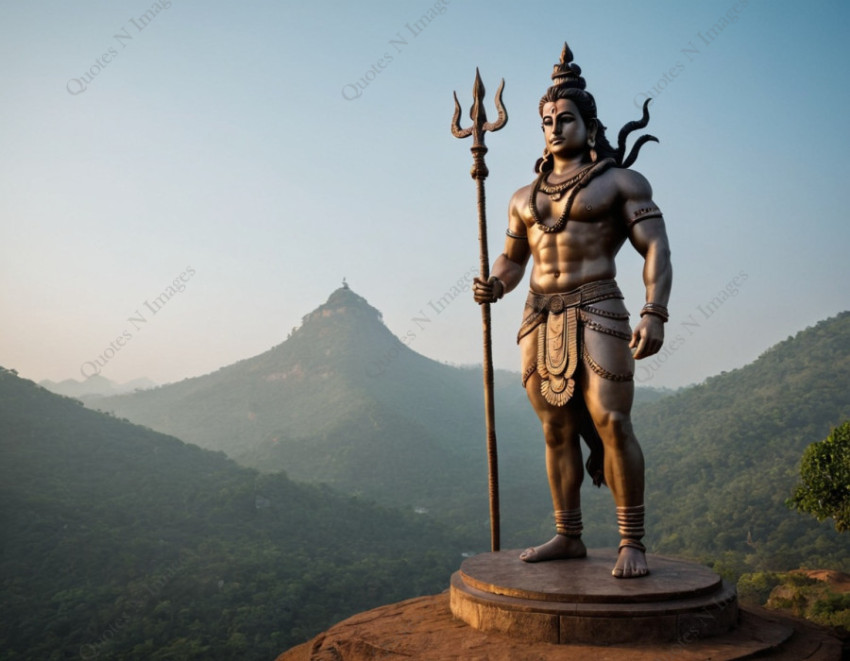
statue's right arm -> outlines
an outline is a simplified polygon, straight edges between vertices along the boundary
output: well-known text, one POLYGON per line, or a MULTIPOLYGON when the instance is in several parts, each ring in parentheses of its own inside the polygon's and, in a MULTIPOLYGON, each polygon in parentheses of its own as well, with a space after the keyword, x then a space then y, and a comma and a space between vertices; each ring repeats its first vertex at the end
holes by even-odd
POLYGON ((508 230, 506 235, 504 252, 494 261, 489 280, 485 282, 476 277, 473 287, 474 298, 478 303, 495 302, 508 292, 514 289, 521 281, 531 254, 527 237, 527 227, 522 217, 522 213, 528 194, 525 189, 520 189, 512 198, 509 207, 508 230))

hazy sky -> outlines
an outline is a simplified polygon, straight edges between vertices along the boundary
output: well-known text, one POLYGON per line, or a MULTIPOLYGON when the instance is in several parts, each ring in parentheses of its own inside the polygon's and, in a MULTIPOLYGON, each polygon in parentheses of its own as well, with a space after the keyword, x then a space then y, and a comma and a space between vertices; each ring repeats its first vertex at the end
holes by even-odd
MULTIPOLYGON (((569 41, 612 139, 624 123, 637 118, 644 95, 655 96, 649 130, 662 142, 645 146, 635 167, 649 178, 668 224, 676 274, 664 359, 638 363, 639 384, 681 386, 748 363, 778 340, 850 307, 846 168, 850 5, 844 0, 814 2, 766 0, 505 2, 452 0, 399 2, 41 1, 0 3, 2 86, 0 90, 0 364, 34 380, 76 378, 95 370, 120 383, 143 375, 162 383, 209 372, 277 345, 346 278, 352 289, 380 310, 396 335, 414 332, 413 351, 458 365, 481 362, 480 314, 468 291, 455 298, 458 283, 466 287, 478 263, 475 187, 469 175, 470 142, 451 137, 452 91, 457 90, 467 116, 476 65, 485 79, 488 113, 494 118, 493 94, 502 76, 510 119, 503 131, 488 135, 488 211, 491 257, 501 252, 509 196, 533 178, 532 166, 543 147, 536 107, 565 39, 569 41)), ((496 367, 519 369, 515 338, 525 296, 526 284, 492 308, 496 367)), ((633 315, 644 303, 640 261, 627 243, 620 254, 618 277, 633 315)))

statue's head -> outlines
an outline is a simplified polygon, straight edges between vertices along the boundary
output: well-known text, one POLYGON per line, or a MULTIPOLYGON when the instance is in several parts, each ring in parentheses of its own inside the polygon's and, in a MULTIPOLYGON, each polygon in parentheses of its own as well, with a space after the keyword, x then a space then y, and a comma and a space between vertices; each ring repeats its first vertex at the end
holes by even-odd
MULTIPOLYGON (((573 61, 573 55, 566 42, 561 54, 560 62, 554 65, 552 76, 553 84, 540 99, 539 110, 545 134, 548 120, 551 125, 551 118, 546 118, 555 112, 555 107, 562 107, 566 105, 577 110, 586 135, 584 150, 590 160, 595 160, 613 155, 613 151, 605 138, 605 127, 598 119, 595 99, 586 89, 586 82, 581 75, 581 68, 573 61), (571 104, 557 103, 562 100, 571 102, 571 104)), ((539 160, 534 169, 538 172, 551 169, 552 163, 548 156, 548 146, 543 158, 539 160)))
MULTIPOLYGON (((555 64, 551 77, 553 82, 541 99, 539 105, 539 113, 544 122, 545 133, 546 115, 551 115, 554 106, 561 100, 571 101, 578 113, 586 131, 586 147, 585 152, 589 160, 593 161, 612 157, 619 166, 628 167, 637 158, 637 152, 642 144, 648 140, 657 140, 651 136, 641 136, 631 151, 628 157, 624 159, 626 136, 633 130, 644 127, 648 122, 648 99, 644 106, 644 116, 641 121, 631 122, 621 131, 617 150, 610 144, 605 134, 606 128, 597 117, 597 107, 594 97, 586 89, 586 81, 581 75, 581 68, 573 60, 573 53, 565 41, 561 55, 560 62, 555 64)), ((535 166, 535 172, 544 172, 550 170, 553 165, 547 147, 542 158, 538 160, 535 166)))

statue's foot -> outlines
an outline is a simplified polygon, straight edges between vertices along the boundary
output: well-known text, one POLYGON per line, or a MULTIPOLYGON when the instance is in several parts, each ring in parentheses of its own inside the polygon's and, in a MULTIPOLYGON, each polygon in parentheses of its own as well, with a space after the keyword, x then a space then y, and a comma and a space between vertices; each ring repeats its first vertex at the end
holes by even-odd
POLYGON ((617 563, 612 571, 613 576, 620 578, 635 578, 645 576, 650 573, 645 556, 645 548, 641 543, 630 540, 623 540, 620 545, 617 563))
POLYGON ((559 559, 582 558, 587 556, 587 550, 580 537, 572 537, 560 534, 558 534, 549 541, 539 546, 530 548, 520 554, 520 559, 526 562, 538 562, 559 559))

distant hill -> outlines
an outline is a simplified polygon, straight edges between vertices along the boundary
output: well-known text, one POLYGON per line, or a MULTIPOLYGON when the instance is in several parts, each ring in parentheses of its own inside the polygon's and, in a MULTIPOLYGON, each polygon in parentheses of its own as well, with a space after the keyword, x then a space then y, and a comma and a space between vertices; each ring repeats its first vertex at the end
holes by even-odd
POLYGON ((824 439, 832 428, 850 418, 850 313, 846 312, 803 331, 770 349, 749 366, 716 376, 654 404, 638 408, 635 418, 647 459, 647 497, 651 510, 651 542, 655 551, 713 559, 731 570, 782 570, 805 565, 812 568, 850 569, 850 535, 838 535, 827 521, 821 525, 807 515, 788 510, 784 503, 798 479, 800 458, 807 444, 824 439))
MULTIPOLYGON (((481 368, 465 369, 447 366, 412 351, 383 324, 380 312, 348 288, 340 288, 303 320, 303 324, 285 342, 260 355, 223 368, 211 374, 125 396, 88 401, 90 405, 210 449, 222 450, 242 464, 266 470, 284 470, 293 479, 322 483, 387 504, 401 505, 451 516, 451 509, 486 533, 487 497, 481 368)), ((537 420, 529 407, 517 375, 498 374, 498 429, 503 458, 521 469, 542 451, 537 420)), ((547 492, 541 463, 519 473, 523 484, 530 473, 543 505, 533 519, 547 515, 547 492)))
POLYGON ((0 586, 0 648, 4 659, 114 658, 129 659, 268 659, 352 613, 400 599, 443 590, 465 547, 428 517, 390 511, 318 487, 295 484, 282 475, 265 475, 237 465, 228 457, 84 408, 78 401, 52 394, 0 367, 0 586))
POLYGON ((93 375, 82 381, 68 379, 58 382, 47 380, 40 381, 38 385, 56 394, 77 398, 97 396, 109 396, 127 393, 155 387, 156 383, 147 378, 140 378, 121 384, 116 383, 100 375, 93 375))

